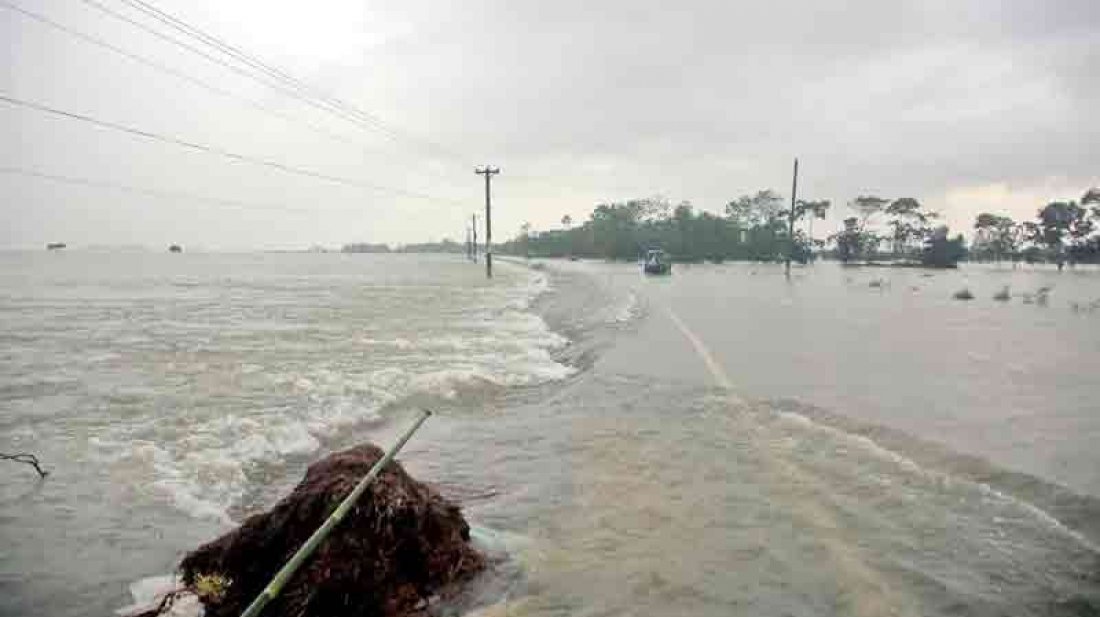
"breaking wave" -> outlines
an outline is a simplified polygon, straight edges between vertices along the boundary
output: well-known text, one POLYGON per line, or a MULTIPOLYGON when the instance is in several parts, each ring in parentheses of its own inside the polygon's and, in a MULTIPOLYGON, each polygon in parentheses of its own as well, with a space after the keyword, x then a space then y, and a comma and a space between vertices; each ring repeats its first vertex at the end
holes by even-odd
MULTIPOLYGON (((535 299, 551 289, 546 273, 502 263, 495 284, 472 289, 445 280, 431 285, 390 285, 376 289, 384 306, 361 319, 348 319, 342 329, 321 321, 314 329, 273 329, 270 322, 254 325, 248 337, 236 331, 237 343, 249 346, 248 362, 217 362, 209 358, 237 352, 223 348, 191 359, 188 366, 176 354, 167 370, 187 373, 196 402, 180 396, 158 419, 115 428, 93 440, 93 452, 148 471, 155 491, 175 507, 195 517, 230 525, 231 515, 265 467, 312 457, 346 428, 384 421, 385 409, 426 399, 456 401, 469 392, 488 394, 509 388, 539 385, 569 377, 576 369, 560 361, 559 353, 570 341, 551 331, 544 320, 530 310, 535 299)), ((355 306, 336 305, 331 312, 355 312, 355 306)))

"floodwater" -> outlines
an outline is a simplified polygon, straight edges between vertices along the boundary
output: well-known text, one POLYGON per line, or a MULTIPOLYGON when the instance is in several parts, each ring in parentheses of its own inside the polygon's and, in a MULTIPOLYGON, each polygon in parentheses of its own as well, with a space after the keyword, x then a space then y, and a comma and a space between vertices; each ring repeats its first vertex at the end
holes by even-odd
POLYGON ((971 267, 954 272, 840 268, 828 263, 795 270, 788 280, 777 267, 745 264, 677 266, 671 278, 645 278, 634 265, 573 262, 501 263, 492 282, 459 257, 307 254, 164 255, 10 253, 0 256, 0 451, 33 450, 54 473, 44 481, 8 462, 0 470, 0 614, 104 615, 129 602, 131 583, 170 571, 183 552, 279 498, 317 456, 367 438, 388 445, 420 405, 437 411, 399 457, 411 472, 461 502, 482 543, 502 559, 456 610, 515 615, 1080 615, 1100 612, 1100 421, 1096 372, 1100 359, 1100 272, 971 267), (969 303, 951 298, 964 285, 975 293, 969 303), (992 299, 1008 284, 1009 301, 992 299))

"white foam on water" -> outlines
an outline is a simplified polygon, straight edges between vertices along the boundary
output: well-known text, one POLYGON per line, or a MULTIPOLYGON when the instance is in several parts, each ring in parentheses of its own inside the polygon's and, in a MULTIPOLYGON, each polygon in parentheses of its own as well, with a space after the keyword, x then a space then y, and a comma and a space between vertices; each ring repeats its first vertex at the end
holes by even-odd
POLYGON ((526 272, 527 277, 524 283, 514 288, 508 307, 515 310, 527 310, 540 295, 547 292, 551 289, 551 284, 549 278, 545 272, 528 269, 526 272))
POLYGON ((612 311, 608 321, 611 323, 627 323, 635 319, 640 313, 640 308, 636 292, 631 291, 626 295, 624 300, 616 307, 612 311))
POLYGON ((370 405, 363 405, 351 399, 341 397, 334 400, 325 402, 309 409, 304 425, 310 435, 322 437, 332 437, 339 433, 342 428, 379 420, 381 417, 378 411, 383 402, 370 405))
POLYGON ((983 494, 1012 504, 1022 509, 1036 519, 1042 522, 1047 526, 1072 539, 1082 546, 1095 553, 1100 554, 1100 547, 1082 534, 1068 527, 1049 513, 1033 504, 1002 492, 984 483, 974 483, 983 494))
POLYGON ((472 545, 479 550, 491 555, 510 554, 518 554, 530 548, 534 542, 530 537, 511 532, 473 524, 470 528, 470 540, 472 545))
POLYGON ((167 497, 175 507, 196 518, 216 521, 225 525, 233 523, 227 510, 242 498, 248 486, 247 469, 260 463, 278 463, 290 456, 311 454, 320 447, 320 442, 303 423, 283 417, 257 418, 227 415, 193 425, 186 436, 174 442, 156 443, 140 440, 134 442, 132 451, 135 459, 148 465, 154 476, 153 486, 157 492, 167 497))
MULTIPOLYGON (((362 357, 338 355, 307 363, 291 362, 280 372, 252 362, 242 374, 269 384, 263 388, 286 392, 291 399, 285 408, 244 410, 195 420, 173 428, 149 427, 131 430, 129 438, 115 438, 153 473, 153 486, 177 508, 195 517, 231 524, 228 511, 244 497, 249 486, 249 471, 259 464, 278 464, 289 457, 313 455, 320 447, 319 439, 339 434, 345 427, 379 420, 381 408, 421 394, 452 399, 468 388, 531 386, 567 378, 576 370, 555 360, 554 353, 570 343, 530 310, 535 298, 551 289, 547 274, 506 265, 498 283, 481 288, 459 290, 458 301, 443 300, 427 306, 423 314, 417 312, 424 285, 409 291, 407 312, 387 310, 366 329, 349 335, 355 349, 362 350, 362 357)), ((630 313, 636 301, 632 296, 619 311, 630 313)), ((402 287, 392 294, 401 301, 402 287)))
POLYGON ((162 448, 148 443, 144 448, 148 448, 152 455, 152 466, 157 479, 153 484, 155 489, 170 498, 175 507, 195 518, 215 521, 227 526, 233 523, 226 510, 230 502, 243 494, 245 479, 239 462, 230 460, 216 460, 211 457, 192 456, 183 461, 178 460, 162 448))
MULTIPOLYGON (((461 318, 447 323, 425 321, 428 331, 420 332, 417 323, 405 324, 405 316, 394 316, 391 331, 357 335, 354 343, 372 355, 365 360, 378 366, 375 370, 351 373, 341 370, 342 364, 318 363, 281 374, 266 374, 268 383, 308 402, 305 406, 238 412, 197 421, 164 441, 132 440, 130 452, 152 470, 155 490, 167 496, 175 507, 194 517, 232 524, 227 511, 243 497, 249 485, 249 469, 258 464, 277 464, 291 456, 310 455, 320 449, 319 437, 331 437, 345 427, 378 419, 382 407, 421 394, 453 399, 466 387, 538 385, 571 376, 575 369, 554 360, 553 353, 570 343, 529 310, 534 299, 551 289, 546 273, 520 272, 515 284, 483 288, 472 307, 460 310, 461 318)), ((264 373, 254 368, 247 374, 264 373)))
POLYGON ((891 463, 916 476, 926 478, 946 486, 956 483, 961 483, 973 488, 982 495, 1009 504, 1027 513, 1046 527, 1072 540, 1081 546, 1095 553, 1100 553, 1100 547, 1082 534, 1068 527, 1049 513, 1033 504, 1003 492, 985 483, 952 476, 946 473, 924 468, 911 459, 885 447, 865 436, 849 433, 838 428, 817 422, 803 414, 787 411, 777 411, 778 416, 785 420, 815 430, 826 433, 858 446, 865 452, 891 463))
MULTIPOLYGON (((141 614, 157 607, 166 595, 182 587, 182 581, 176 575, 162 575, 144 578, 130 584, 130 591, 133 601, 131 605, 117 609, 115 613, 120 617, 127 617, 131 615, 141 614)), ((171 605, 168 610, 160 614, 166 617, 202 617, 205 611, 197 597, 191 594, 184 594, 176 599, 171 605)))

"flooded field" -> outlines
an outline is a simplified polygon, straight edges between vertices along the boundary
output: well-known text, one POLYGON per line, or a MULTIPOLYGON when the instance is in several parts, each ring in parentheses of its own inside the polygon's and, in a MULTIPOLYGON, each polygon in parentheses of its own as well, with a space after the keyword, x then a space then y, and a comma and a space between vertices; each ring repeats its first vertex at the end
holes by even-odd
POLYGON ((505 558, 471 590, 471 609, 491 614, 541 615, 760 614, 913 615, 1090 614, 1100 609, 1100 428, 1095 371, 1100 362, 1100 272, 973 267, 952 271, 845 269, 826 263, 797 270, 788 281, 778 267, 744 264, 676 266, 672 278, 644 278, 635 264, 502 262, 490 284, 475 267, 448 256, 255 255, 126 256, 10 253, 0 257, 3 362, 0 366, 0 450, 35 450, 55 473, 44 482, 9 464, 0 483, 0 614, 104 615, 129 602, 131 583, 170 571, 183 552, 277 498, 322 454, 368 438, 386 444, 420 405, 438 411, 400 457, 411 472, 461 502, 481 542, 505 558), (965 286, 974 300, 952 299, 965 286))

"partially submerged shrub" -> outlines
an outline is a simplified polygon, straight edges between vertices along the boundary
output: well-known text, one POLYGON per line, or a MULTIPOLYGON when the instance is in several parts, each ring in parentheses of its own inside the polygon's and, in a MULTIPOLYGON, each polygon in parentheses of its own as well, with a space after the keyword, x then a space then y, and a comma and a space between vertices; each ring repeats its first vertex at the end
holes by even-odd
POLYGON ((993 296, 993 299, 999 301, 1008 301, 1011 296, 1010 291, 1010 287, 1006 284, 998 293, 993 296))
POLYGON ((965 286, 964 288, 956 292, 953 296, 954 299, 959 300, 972 300, 974 297, 973 293, 967 288, 965 286))
POLYGON ((1100 310, 1100 299, 1096 299, 1091 302, 1085 303, 1075 302, 1071 302, 1071 307, 1074 312, 1079 313, 1091 313, 1100 310))
POLYGON ((204 604, 218 604, 224 599, 229 588, 232 584, 232 581, 224 575, 219 573, 214 573, 208 574, 204 573, 195 575, 193 587, 194 593, 202 600, 204 604))
POLYGON ((1038 289, 1032 294, 1024 294, 1024 302, 1027 304, 1035 303, 1041 306, 1047 306, 1049 299, 1049 294, 1052 289, 1052 286, 1043 286, 1038 289))
MULTIPOLYGON (((432 600, 459 593, 461 585, 487 566, 485 558, 470 545, 469 528, 458 506, 441 496, 435 488, 411 478, 398 462, 388 463, 316 553, 308 560, 264 611, 263 617, 299 617, 303 615, 360 615, 376 617, 412 617, 432 600)), ((309 467, 301 483, 270 510, 251 516, 235 529, 187 554, 179 566, 183 581, 200 596, 207 617, 237 617, 323 522, 336 506, 385 453, 375 445, 365 444, 327 456, 309 467)))

